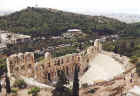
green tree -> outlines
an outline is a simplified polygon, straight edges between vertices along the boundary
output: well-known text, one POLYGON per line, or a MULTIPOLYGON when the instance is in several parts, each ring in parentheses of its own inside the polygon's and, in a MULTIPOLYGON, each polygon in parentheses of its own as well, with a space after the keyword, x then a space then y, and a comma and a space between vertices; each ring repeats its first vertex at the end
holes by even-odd
POLYGON ((10 93, 11 91, 10 81, 8 76, 6 74, 6 89, 7 93, 10 93))
POLYGON ((133 48, 131 49, 135 48, 135 43, 132 41, 130 44, 130 48, 133 48))
POLYGON ((73 94, 71 95, 75 96, 79 96, 79 82, 78 75, 79 69, 77 63, 75 66, 74 76, 73 87, 73 94))
POLYGON ((17 87, 21 89, 28 87, 27 86, 24 80, 16 80, 14 83, 14 87, 17 87))
POLYGON ((0 75, 3 75, 6 71, 7 73, 7 70, 6 59, 0 59, 0 75))
POLYGON ((37 96, 40 91, 40 88, 36 87, 33 87, 33 89, 32 87, 30 91, 28 91, 28 94, 32 94, 32 96, 37 96))
POLYGON ((52 92, 53 95, 51 96, 71 96, 71 92, 70 89, 65 86, 65 85, 69 84, 69 82, 65 75, 63 71, 60 71, 58 75, 59 77, 58 82, 56 84, 55 88, 52 92))
POLYGON ((0 91, 1 93, 2 86, 1 85, 1 81, 0 83, 0 91))
POLYGON ((127 42, 122 42, 120 45, 120 51, 119 52, 121 56, 124 55, 126 55, 127 49, 127 42))
POLYGON ((113 51, 115 52, 113 53, 118 53, 119 48, 116 44, 113 51))

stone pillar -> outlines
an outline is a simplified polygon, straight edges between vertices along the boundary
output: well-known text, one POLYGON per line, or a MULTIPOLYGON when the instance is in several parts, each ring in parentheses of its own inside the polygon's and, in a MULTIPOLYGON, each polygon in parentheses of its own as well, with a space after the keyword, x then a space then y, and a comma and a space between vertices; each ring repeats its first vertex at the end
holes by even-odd
POLYGON ((7 96, 6 88, 6 84, 5 79, 7 78, 3 77, 5 78, 2 78, 1 82, 0 82, 2 86, 2 88, 0 96, 7 96))
POLYGON ((28 77, 34 77, 34 69, 35 65, 34 58, 34 53, 30 52, 26 52, 24 56, 25 56, 25 62, 26 60, 25 65, 25 73, 27 74, 24 74, 28 77))
POLYGON ((7 71, 8 77, 12 77, 11 76, 10 63, 9 58, 6 59, 7 65, 7 69, 8 73, 7 71))
POLYGON ((50 53, 48 52, 45 53, 45 58, 49 63, 50 61, 50 66, 54 64, 52 61, 52 57, 50 53))
POLYGON ((99 51, 102 51, 102 45, 100 41, 100 39, 96 39, 94 43, 94 47, 95 45, 97 47, 99 51))

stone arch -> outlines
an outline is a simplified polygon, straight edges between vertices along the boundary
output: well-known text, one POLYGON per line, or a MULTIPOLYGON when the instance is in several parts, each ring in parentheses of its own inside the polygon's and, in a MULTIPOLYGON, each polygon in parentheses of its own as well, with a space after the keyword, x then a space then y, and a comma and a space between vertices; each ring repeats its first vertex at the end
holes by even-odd
POLYGON ((72 74, 73 70, 73 66, 74 65, 70 66, 70 71, 72 74))
POLYGON ((59 63, 61 63, 59 58, 57 61, 57 65, 62 65, 59 63))
POLYGON ((81 64, 79 62, 78 67, 78 72, 82 71, 81 70, 81 64))
POLYGON ((73 73, 74 72, 76 64, 73 64, 72 69, 73 73))
POLYGON ((78 56, 78 62, 80 62, 80 56, 78 56))
POLYGON ((69 75, 69 69, 67 65, 66 68, 66 74, 69 75))
POLYGON ((48 72, 48 80, 51 81, 51 74, 52 73, 48 72))
POLYGON ((55 57, 54 61, 54 65, 57 65, 57 59, 55 57))
POLYGON ((87 58, 86 63, 89 63, 89 58, 87 58))
POLYGON ((65 74, 65 66, 61 66, 64 68, 62 69, 65 74))
POLYGON ((53 81, 55 77, 55 74, 53 70, 51 72, 51 77, 53 81))
POLYGON ((44 72, 45 78, 46 79, 48 80, 48 72, 46 71, 44 72))
POLYGON ((72 56, 72 61, 74 61, 74 56, 72 56))
POLYGON ((61 70, 57 70, 57 76, 61 76, 60 75, 61 70))
POLYGON ((47 63, 46 61, 46 65, 45 63, 46 67, 51 67, 50 61, 48 61, 47 63))
POLYGON ((63 57, 61 60, 61 64, 65 63, 64 62, 63 57))

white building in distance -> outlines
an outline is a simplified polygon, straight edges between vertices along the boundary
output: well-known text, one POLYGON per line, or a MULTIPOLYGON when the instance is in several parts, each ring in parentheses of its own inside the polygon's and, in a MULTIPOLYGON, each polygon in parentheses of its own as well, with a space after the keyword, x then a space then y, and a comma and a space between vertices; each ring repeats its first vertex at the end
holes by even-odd
POLYGON ((0 31, 0 39, 1 43, 9 44, 22 43, 26 42, 30 40, 31 40, 31 36, 19 34, 12 33, 5 31, 0 31))

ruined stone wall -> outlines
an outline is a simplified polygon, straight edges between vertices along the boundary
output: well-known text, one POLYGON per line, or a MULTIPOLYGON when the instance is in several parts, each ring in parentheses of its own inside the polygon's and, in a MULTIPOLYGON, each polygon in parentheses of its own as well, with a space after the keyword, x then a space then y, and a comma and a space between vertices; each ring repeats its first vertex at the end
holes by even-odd
POLYGON ((18 74, 29 77, 33 77, 34 73, 34 68, 35 64, 34 59, 34 54, 31 52, 27 52, 23 54, 24 53, 22 53, 11 55, 11 56, 7 58, 7 63, 8 75, 11 76, 18 75, 18 74))
POLYGON ((76 63, 79 67, 79 72, 80 74, 84 73, 85 69, 88 67, 89 61, 90 63, 101 50, 101 45, 99 41, 100 40, 96 40, 94 44, 94 46, 91 46, 85 50, 79 53, 70 54, 63 56, 55 58, 52 58, 50 53, 47 52, 45 55, 45 59, 39 62, 34 63, 34 54, 30 52, 26 52, 25 54, 21 53, 12 55, 7 59, 7 64, 9 76, 18 75, 22 75, 22 76, 35 78, 36 80, 41 82, 43 83, 47 83, 52 81, 57 80, 59 73, 60 70, 63 70, 65 72, 66 76, 71 76, 73 74, 75 65, 76 63))

